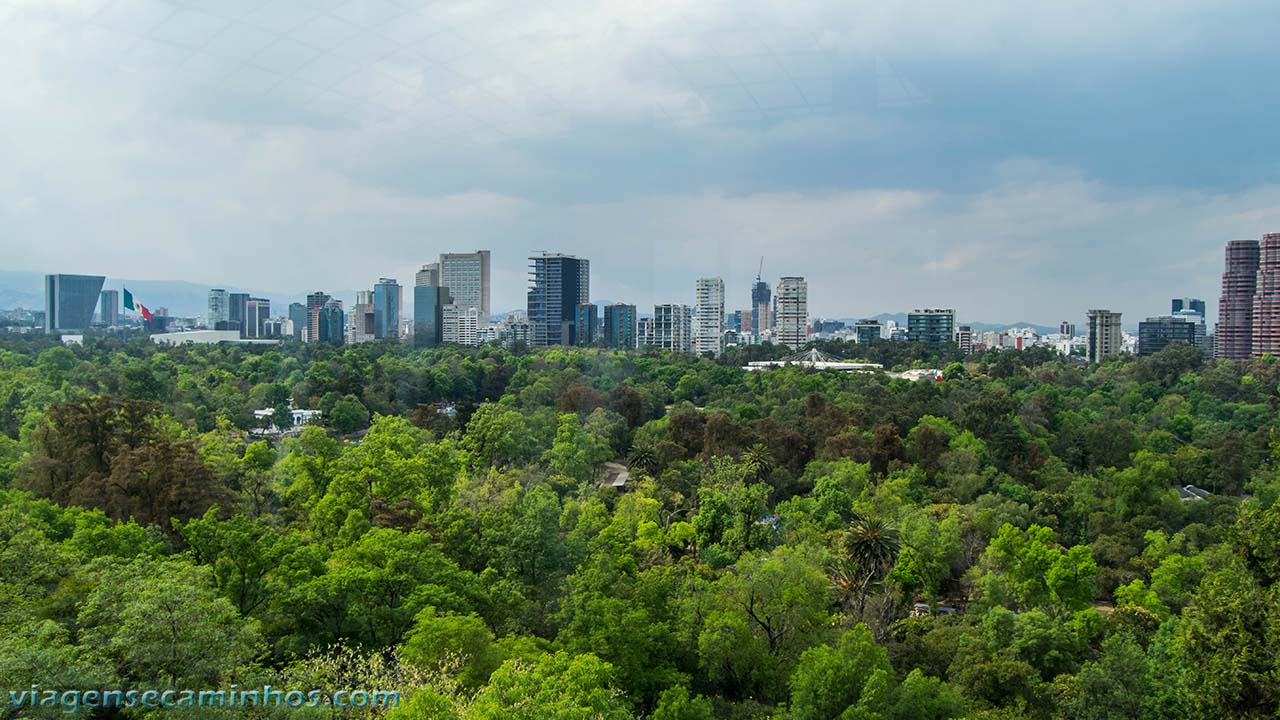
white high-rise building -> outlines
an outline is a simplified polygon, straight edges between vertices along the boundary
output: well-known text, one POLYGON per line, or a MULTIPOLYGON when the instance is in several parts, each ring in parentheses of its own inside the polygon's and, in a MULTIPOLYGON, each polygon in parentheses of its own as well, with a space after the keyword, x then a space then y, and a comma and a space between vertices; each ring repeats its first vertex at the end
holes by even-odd
POLYGON ((208 295, 208 314, 206 320, 206 326, 211 329, 216 329, 217 323, 221 322, 225 322, 229 320, 229 293, 224 289, 210 289, 208 295))
POLYGON ((796 350, 802 347, 808 339, 807 283, 803 277, 782 277, 776 289, 777 308, 773 341, 796 350))
POLYGON ((682 353, 691 353, 693 348, 691 309, 688 305, 678 304, 655 305, 652 321, 652 334, 651 345, 682 353))
POLYGON ((718 277, 697 279, 695 288, 696 308, 696 321, 693 345, 694 352, 700 355, 708 353, 718 356, 723 350, 725 290, 723 280, 718 277))
POLYGON ((1089 362, 1100 363, 1106 357, 1118 354, 1123 351, 1124 339, 1121 327, 1121 313, 1103 309, 1089 309, 1087 313, 1087 357, 1089 362))
POLYGON ((487 328, 487 323, 481 324, 480 319, 480 308, 451 304, 443 306, 442 341, 447 344, 455 344, 469 346, 478 346, 481 342, 481 328, 487 328))
POLYGON ((472 253, 444 253, 439 256, 439 279, 437 285, 448 288, 454 305, 477 308, 484 323, 488 323, 490 315, 490 252, 486 250, 479 250, 472 253))

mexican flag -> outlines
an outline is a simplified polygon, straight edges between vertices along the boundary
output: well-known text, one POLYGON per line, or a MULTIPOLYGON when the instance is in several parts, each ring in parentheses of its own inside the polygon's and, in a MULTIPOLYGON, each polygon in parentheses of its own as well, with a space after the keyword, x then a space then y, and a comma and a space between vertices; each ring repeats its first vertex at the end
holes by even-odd
POLYGON ((123 291, 123 302, 125 309, 138 312, 143 316, 144 320, 148 321, 152 321, 152 314, 146 307, 140 303, 135 304, 132 294, 126 287, 123 291))

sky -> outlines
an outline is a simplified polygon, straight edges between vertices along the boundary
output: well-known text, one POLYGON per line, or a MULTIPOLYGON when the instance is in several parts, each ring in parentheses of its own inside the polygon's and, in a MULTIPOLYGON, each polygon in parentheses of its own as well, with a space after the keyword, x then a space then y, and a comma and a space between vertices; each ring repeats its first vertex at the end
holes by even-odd
POLYGON ((0 268, 301 291, 366 287, 385 275, 411 286, 415 269, 445 251, 492 250, 494 310, 524 307, 529 254, 546 249, 590 258, 593 298, 636 303, 692 302, 696 277, 723 276, 730 310, 749 306, 749 287, 763 258, 763 277, 805 276, 811 316, 848 317, 923 307, 954 307, 962 321, 1078 323, 1093 306, 1124 312, 1126 323, 1168 311, 1170 297, 1203 296, 1215 314, 1225 241, 1280 230, 1280 54, 1274 50, 1280 11, 1276 3, 1084 0, 1071 3, 807 0, 0 0, 0 268))

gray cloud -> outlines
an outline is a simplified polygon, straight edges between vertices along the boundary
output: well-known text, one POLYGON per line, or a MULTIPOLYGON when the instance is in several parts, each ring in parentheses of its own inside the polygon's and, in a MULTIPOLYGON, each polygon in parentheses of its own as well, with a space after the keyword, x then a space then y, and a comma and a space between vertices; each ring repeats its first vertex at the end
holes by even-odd
POLYGON ((694 277, 719 273, 727 279, 730 309, 742 304, 762 254, 768 276, 806 274, 815 314, 850 315, 945 303, 972 319, 1051 321, 1109 304, 1133 317, 1162 312, 1171 295, 1216 296, 1222 243, 1280 227, 1280 181, 1270 149, 1278 101, 1268 89, 1276 63, 1268 43, 1278 12, 1263 3, 1075 3, 1067 10, 1002 3, 673 2, 310 0, 0 0, 0 242, 10 269, 81 271, 296 290, 363 286, 388 273, 409 282, 414 268, 442 251, 487 247, 495 250, 495 307, 522 306, 526 255, 533 249, 565 250, 592 258, 597 297, 638 302, 691 300, 694 277))

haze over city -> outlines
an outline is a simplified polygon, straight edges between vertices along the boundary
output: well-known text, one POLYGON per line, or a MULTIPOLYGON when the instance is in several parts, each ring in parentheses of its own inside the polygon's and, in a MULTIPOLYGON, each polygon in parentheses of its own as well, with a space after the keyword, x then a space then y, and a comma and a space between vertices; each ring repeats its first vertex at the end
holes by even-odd
POLYGON ((584 8, 575 3, 223 0, 202 2, 0 0, 0 137, 5 138, 0 225, 7 269, 177 280, 287 291, 366 287, 379 276, 408 278, 440 252, 492 249, 495 309, 523 308, 528 254, 542 248, 592 258, 593 295, 636 303, 689 302, 695 277, 721 275, 733 308, 746 296, 762 255, 767 279, 804 274, 815 317, 946 305, 973 319, 1053 323, 1093 307, 1114 307, 1134 318, 1165 311, 1169 296, 1205 296, 1215 316, 1224 242, 1280 228, 1278 169, 1255 154, 1275 145, 1272 32, 1277 14, 1267 3, 1140 3, 1124 11, 1098 1, 1058 10, 1013 4, 927 3, 889 10, 838 3, 612 3, 584 8), (1230 128, 1219 123, 1223 107, 1232 108, 1230 128))

